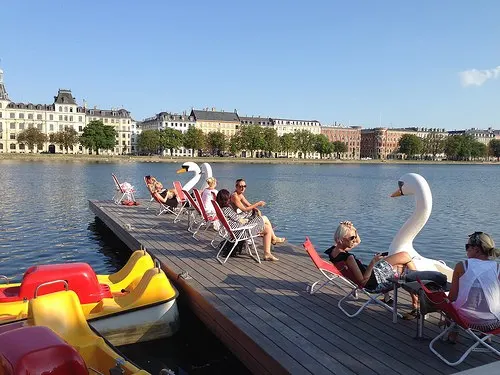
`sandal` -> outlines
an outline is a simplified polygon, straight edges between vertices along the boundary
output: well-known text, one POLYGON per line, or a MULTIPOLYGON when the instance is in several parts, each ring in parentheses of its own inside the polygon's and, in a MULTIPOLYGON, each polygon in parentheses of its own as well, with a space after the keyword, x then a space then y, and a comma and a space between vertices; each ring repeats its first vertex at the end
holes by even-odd
POLYGON ((286 238, 285 237, 281 238, 282 237, 276 237, 272 242, 271 240, 272 245, 281 244, 285 242, 286 240, 286 238))
POLYGON ((417 318, 419 312, 417 308, 413 308, 411 311, 404 314, 403 315, 403 319, 406 320, 412 320, 417 318))

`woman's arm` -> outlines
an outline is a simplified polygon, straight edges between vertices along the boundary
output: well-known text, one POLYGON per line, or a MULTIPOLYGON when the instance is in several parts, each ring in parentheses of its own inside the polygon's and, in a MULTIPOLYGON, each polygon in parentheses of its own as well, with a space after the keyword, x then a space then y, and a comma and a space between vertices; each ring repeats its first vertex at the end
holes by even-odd
POLYGON ((376 262, 377 262, 384 257, 377 254, 371 261, 363 274, 360 269, 356 261, 355 260, 354 256, 349 256, 346 261, 347 265, 352 272, 355 279, 353 281, 357 282, 360 286, 364 286, 370 278, 374 266, 376 262))
POLYGON ((448 296, 451 301, 456 301, 458 295, 459 289, 459 281, 460 277, 465 273, 462 262, 458 262, 455 266, 452 279, 452 283, 448 296))

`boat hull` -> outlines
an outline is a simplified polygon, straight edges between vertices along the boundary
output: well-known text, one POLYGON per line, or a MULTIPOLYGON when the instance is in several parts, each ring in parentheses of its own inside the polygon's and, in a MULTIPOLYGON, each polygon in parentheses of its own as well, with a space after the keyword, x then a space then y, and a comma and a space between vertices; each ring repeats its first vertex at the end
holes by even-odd
POLYGON ((179 330, 180 324, 179 314, 176 300, 174 299, 168 301, 123 312, 109 316, 102 317, 89 320, 89 324, 115 346, 119 346, 169 337, 173 335, 179 330))

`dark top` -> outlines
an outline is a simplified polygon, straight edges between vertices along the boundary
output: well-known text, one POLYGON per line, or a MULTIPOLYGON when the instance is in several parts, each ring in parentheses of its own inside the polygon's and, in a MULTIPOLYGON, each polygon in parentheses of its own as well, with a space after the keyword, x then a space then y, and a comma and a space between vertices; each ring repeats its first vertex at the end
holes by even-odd
MULTIPOLYGON (((332 257, 331 253, 332 253, 334 246, 324 251, 329 255, 331 263, 346 262, 349 256, 353 256, 362 274, 364 274, 367 268, 363 263, 352 254, 348 252, 340 252, 336 257, 332 257)), ((378 285, 375 275, 372 271, 368 280, 364 287, 370 290, 375 290, 378 285)))

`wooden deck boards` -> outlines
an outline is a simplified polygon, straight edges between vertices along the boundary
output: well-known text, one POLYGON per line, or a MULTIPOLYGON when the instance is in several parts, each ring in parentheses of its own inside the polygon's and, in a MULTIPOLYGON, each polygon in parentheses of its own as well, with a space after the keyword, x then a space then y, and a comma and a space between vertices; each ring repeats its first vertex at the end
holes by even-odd
MULTIPOLYGON (((428 373, 448 374, 496 361, 493 355, 474 353, 460 366, 453 368, 444 364, 428 350, 428 341, 415 341, 416 322, 401 321, 393 325, 390 313, 379 307, 370 307, 355 318, 348 318, 336 307, 340 296, 337 286, 327 286, 315 295, 309 295, 304 288, 321 277, 301 246, 285 245, 275 247, 274 253, 281 259, 277 262, 264 262, 260 265, 247 256, 232 258, 223 266, 215 259, 215 251, 209 244, 215 233, 211 230, 199 234, 197 241, 186 231, 187 219, 174 224, 172 215, 156 216, 156 206, 146 209, 146 204, 137 207, 117 206, 111 201, 89 201, 90 208, 131 250, 142 246, 161 261, 164 270, 182 294, 186 296, 194 312, 239 358, 252 372, 262 374, 292 373, 297 374, 414 374, 428 373), (187 278, 180 275, 189 274, 187 278)), ((435 317, 426 322, 425 333, 433 338, 438 332, 435 317)), ((444 348, 457 355, 464 344, 449 345, 444 348)), ((410 300, 403 291, 399 297, 403 305, 410 300)))

